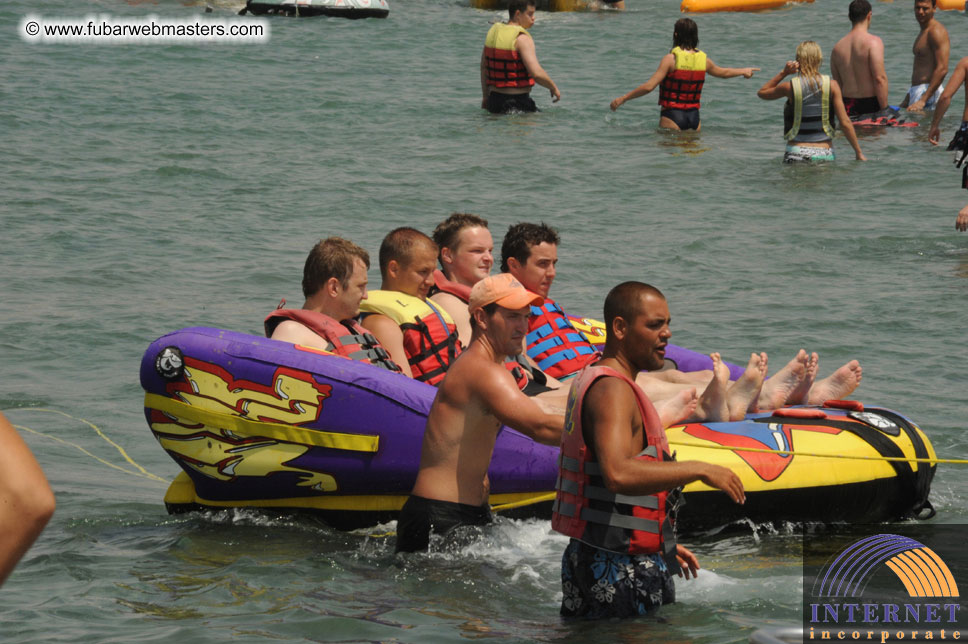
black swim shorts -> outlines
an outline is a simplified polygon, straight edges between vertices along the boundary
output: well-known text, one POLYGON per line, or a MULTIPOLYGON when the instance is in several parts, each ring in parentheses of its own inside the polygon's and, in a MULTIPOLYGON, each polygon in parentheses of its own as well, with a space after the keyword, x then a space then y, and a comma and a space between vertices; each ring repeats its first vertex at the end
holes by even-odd
POLYGON ((539 111, 535 103, 529 94, 507 94, 495 91, 491 91, 488 95, 486 106, 487 110, 491 113, 498 114, 504 114, 512 112, 535 112, 539 111))
POLYGON ((873 114, 880 111, 880 105, 877 97, 855 98, 850 98, 844 97, 843 100, 847 114, 851 119, 864 115, 873 114))
POLYGON ((430 499, 411 495, 403 507, 398 518, 397 531, 396 552, 415 552, 428 550, 430 533, 443 535, 460 526, 471 525, 476 526, 489 524, 492 520, 489 504, 476 506, 430 499))
POLYGON ((699 110, 698 108, 683 110, 670 108, 661 111, 660 116, 671 119, 681 130, 698 129, 700 124, 699 110))

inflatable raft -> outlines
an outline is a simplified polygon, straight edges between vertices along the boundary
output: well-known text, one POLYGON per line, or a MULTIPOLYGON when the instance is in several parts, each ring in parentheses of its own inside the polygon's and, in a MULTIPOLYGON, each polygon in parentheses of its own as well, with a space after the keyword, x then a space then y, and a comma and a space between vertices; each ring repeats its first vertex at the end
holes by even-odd
POLYGON ((389 13, 389 6, 387 0, 247 0, 246 5, 239 13, 243 15, 247 12, 256 15, 280 15, 305 17, 318 16, 343 17, 351 19, 372 18, 386 18, 389 13))
MULTIPOLYGON (((227 330, 194 326, 165 335, 148 346, 140 370, 146 418, 154 437, 182 469, 164 497, 169 512, 242 507, 312 512, 341 530, 367 526, 395 518, 413 484, 419 463, 422 434, 435 389, 395 373, 313 349, 227 330)), ((935 457, 929 440, 913 423, 894 411, 866 408, 850 400, 844 407, 794 408, 772 414, 755 414, 740 422, 681 425, 668 430, 670 443, 680 459, 696 459, 727 465, 739 474, 748 492, 745 506, 734 505, 721 493, 696 482, 686 487, 680 523, 686 530, 745 518, 759 520, 878 522, 930 512, 928 493, 935 468, 924 463, 888 462, 883 457, 935 457)), ((519 504, 518 515, 549 517, 557 470, 558 449, 536 443, 506 427, 498 436, 489 473, 492 505, 519 504)))
POLYGON ((703 13, 731 11, 735 12, 758 11, 774 9, 793 2, 811 2, 815 0, 681 0, 680 11, 684 13, 703 13))

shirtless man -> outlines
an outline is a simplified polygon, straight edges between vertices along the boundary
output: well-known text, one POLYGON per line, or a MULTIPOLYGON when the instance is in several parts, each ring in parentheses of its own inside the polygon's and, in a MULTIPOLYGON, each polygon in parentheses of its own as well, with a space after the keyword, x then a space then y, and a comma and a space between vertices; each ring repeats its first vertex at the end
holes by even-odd
POLYGON ((631 617, 653 613, 660 605, 675 602, 674 574, 696 577, 699 567, 695 555, 675 541, 676 499, 682 486, 698 480, 713 488, 723 490, 733 502, 743 504, 746 496, 740 478, 727 468, 703 462, 674 460, 652 404, 632 380, 638 372, 661 369, 668 340, 670 315, 664 296, 655 288, 639 282, 626 282, 612 289, 605 301, 605 321, 608 333, 602 359, 582 372, 574 382, 565 422, 552 527, 571 538, 562 558, 562 616, 591 619, 631 617))
POLYGON ((535 0, 509 0, 508 5, 509 21, 505 23, 495 23, 487 33, 480 63, 482 98, 481 107, 492 113, 499 114, 511 112, 534 112, 539 110, 530 96, 531 89, 536 83, 548 89, 555 103, 562 98, 558 87, 538 62, 533 39, 527 31, 535 22, 535 0))
POLYGON ((499 274, 479 281, 471 291, 469 308, 473 321, 473 332, 471 344, 451 366, 440 385, 428 416, 416 483, 398 519, 396 552, 422 551, 428 549, 430 533, 444 534, 461 525, 482 525, 490 522, 488 470, 497 435, 502 425, 507 425, 544 444, 558 445, 564 421, 563 416, 545 413, 535 402, 520 391, 504 364, 506 356, 520 350, 527 328, 531 303, 541 303, 541 297, 529 292, 509 274, 499 274))
POLYGON ((959 130, 949 144, 948 150, 963 150, 968 143, 968 85, 965 81, 968 74, 968 57, 964 57, 957 63, 948 85, 939 98, 933 117, 929 133, 929 141, 934 145, 938 145, 940 136, 940 122, 950 105, 952 99, 962 85, 965 85, 965 106, 962 117, 962 123, 959 130))
POLYGON ((948 69, 950 44, 948 33, 944 26, 934 18, 936 7, 936 0, 915 0, 914 6, 915 16, 920 26, 920 31, 913 45, 914 61, 910 89, 900 105, 912 112, 921 112, 927 109, 933 109, 943 89, 942 84, 948 69))
POLYGON ((956 229, 963 232, 968 231, 968 205, 966 205, 959 213, 956 219, 956 229))
POLYGON ((388 233, 381 244, 379 258, 382 281, 381 289, 369 292, 367 299, 359 305, 363 315, 362 326, 373 334, 407 376, 435 386, 442 380, 447 369, 460 353, 461 347, 454 322, 442 308, 427 299, 429 291, 434 282, 433 275, 437 260, 437 245, 423 233, 410 227, 400 227, 388 233))
POLYGON ((272 339, 324 350, 352 359, 364 361, 398 372, 401 368, 391 360, 387 352, 355 322, 354 318, 359 314, 361 301, 367 298, 369 255, 364 249, 347 240, 337 237, 330 237, 317 243, 309 253, 304 266, 302 285, 305 301, 301 310, 278 308, 267 316, 264 323, 266 336, 272 339))
POLYGON ((454 213, 436 227, 432 237, 438 248, 438 259, 441 269, 434 274, 435 286, 431 291, 431 299, 441 305, 455 321, 460 339, 464 346, 469 345, 471 336, 470 317, 467 306, 470 289, 479 281, 489 275, 493 264, 493 242, 486 219, 469 213, 454 213))
POLYGON ((831 56, 831 66, 832 76, 840 85, 847 114, 852 118, 881 111, 888 107, 888 81, 884 64, 884 47, 882 39, 868 32, 872 18, 872 9, 868 0, 854 0, 850 3, 848 13, 852 26, 852 30, 834 46, 831 56))

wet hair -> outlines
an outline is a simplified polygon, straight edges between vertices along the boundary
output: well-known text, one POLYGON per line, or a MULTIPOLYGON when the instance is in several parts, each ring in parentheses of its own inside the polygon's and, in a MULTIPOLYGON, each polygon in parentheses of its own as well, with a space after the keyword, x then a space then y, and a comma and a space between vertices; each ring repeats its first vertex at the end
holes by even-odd
POLYGON ((604 305, 604 318, 606 330, 611 330, 614 320, 619 317, 629 323, 633 322, 638 312, 638 305, 642 296, 649 294, 656 296, 664 300, 665 296, 655 287, 645 283, 636 281, 628 281, 615 286, 606 297, 604 305))
POLYGON ((699 40, 698 35, 698 25, 691 19, 687 18, 683 18, 676 21, 674 27, 673 42, 673 46, 685 49, 697 49, 699 40))
POLYGON ((526 12, 528 7, 536 7, 536 0, 510 0, 508 3, 508 9, 509 19, 513 19, 517 12, 526 12))
POLYGON ((868 0, 852 0, 849 6, 848 16, 852 24, 857 24, 863 20, 872 12, 872 8, 868 0))
POLYGON ((525 264, 530 256, 532 247, 546 242, 557 246, 560 242, 560 238, 556 230, 542 222, 541 224, 521 223, 513 225, 509 228, 503 240, 501 250, 501 272, 508 272, 508 259, 514 257, 520 264, 525 264))
POLYGON ((814 41, 804 41, 797 47, 796 54, 796 59, 799 64, 799 73, 802 79, 810 86, 819 83, 820 71, 820 67, 823 59, 821 50, 818 44, 814 41))
POLYGON ((389 232, 382 241, 379 251, 379 265, 382 278, 386 279, 387 271, 390 261, 396 261, 404 266, 408 266, 411 262, 416 249, 424 247, 431 248, 436 253, 437 247, 433 240, 422 232, 410 227, 400 227, 389 232))
POLYGON ((339 237, 330 237, 317 243, 309 253, 304 266, 302 285, 304 295, 307 299, 316 294, 330 278, 336 277, 343 288, 347 288, 354 269, 355 258, 361 260, 368 270, 370 266, 369 255, 366 250, 347 240, 339 237))
POLYGON ((433 240, 438 245, 438 260, 443 267, 440 255, 439 250, 445 248, 449 248, 453 251, 456 251, 460 233, 464 228, 473 227, 477 227, 488 228, 488 223, 486 219, 470 213, 453 213, 445 220, 436 226, 432 234, 433 240))

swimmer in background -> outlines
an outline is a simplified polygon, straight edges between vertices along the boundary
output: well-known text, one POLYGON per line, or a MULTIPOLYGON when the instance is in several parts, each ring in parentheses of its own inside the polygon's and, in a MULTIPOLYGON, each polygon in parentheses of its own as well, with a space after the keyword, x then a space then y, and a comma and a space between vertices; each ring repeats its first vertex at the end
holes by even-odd
POLYGON ((706 73, 721 78, 730 78, 740 76, 750 79, 759 68, 731 68, 719 67, 702 51, 698 49, 698 28, 695 22, 687 17, 675 22, 672 51, 663 57, 657 70, 649 80, 627 94, 611 101, 610 107, 613 112, 626 102, 650 93, 658 86, 660 91, 659 104, 661 108, 659 127, 676 130, 700 129, 700 99, 706 73))
POLYGON ((852 24, 852 30, 834 46, 831 55, 831 75, 841 86, 843 93, 843 99, 847 113, 851 118, 879 112, 888 108, 888 78, 885 70, 883 40, 869 32, 872 16, 872 9, 868 0, 854 0, 849 5, 848 16, 852 24))
POLYGON ((846 112, 839 83, 828 76, 820 74, 819 70, 822 60, 822 52, 815 41, 803 41, 796 50, 796 61, 788 61, 783 69, 776 76, 765 83, 756 94, 763 100, 788 99, 784 111, 786 147, 783 163, 830 161, 835 159, 832 143, 834 124, 830 113, 835 113, 848 140, 855 152, 857 160, 866 161, 861 149, 853 126, 846 112), (789 81, 782 82, 785 77, 794 73, 798 75, 789 81))
POLYGON ((963 84, 965 85, 965 94, 966 100, 960 129, 949 144, 948 150, 963 149, 968 145, 968 86, 965 82, 968 71, 968 57, 964 57, 958 62, 952 75, 949 84, 938 99, 929 132, 928 139, 934 145, 938 145, 940 136, 940 122, 948 109, 954 95, 963 84))
POLYGON ((480 64, 482 99, 481 107, 495 114, 514 112, 537 112, 538 108, 530 96, 531 89, 536 83, 548 89, 554 102, 558 102, 562 96, 557 86, 538 61, 533 40, 527 30, 535 23, 535 0, 511 0, 508 4, 509 22, 493 24, 486 36, 480 64))
POLYGON ((956 219, 956 229, 963 232, 968 231, 968 205, 966 205, 959 213, 956 219))
POLYGON ((912 112, 921 112, 927 109, 933 109, 944 88, 942 83, 947 73, 949 60, 950 44, 948 33, 944 26, 934 18, 936 7, 936 0, 915 0, 914 6, 915 16, 920 26, 920 31, 913 45, 914 59, 911 82, 911 87, 900 106, 912 112))

